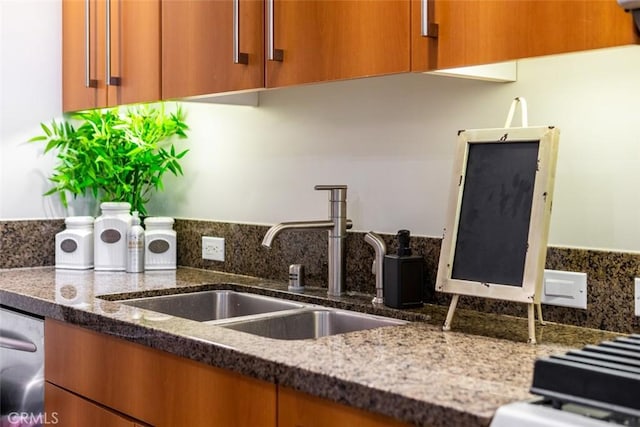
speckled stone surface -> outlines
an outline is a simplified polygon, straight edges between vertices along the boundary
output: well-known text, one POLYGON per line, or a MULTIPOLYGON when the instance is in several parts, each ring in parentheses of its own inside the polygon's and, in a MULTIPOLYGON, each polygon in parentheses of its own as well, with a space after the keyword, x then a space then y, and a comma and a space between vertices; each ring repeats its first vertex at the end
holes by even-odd
MULTIPOLYGON (((261 247, 262 240, 269 227, 256 225, 238 224, 191 220, 177 220, 175 227, 178 237, 178 264, 191 267, 220 270, 232 273, 247 274, 255 276, 284 281, 288 279, 288 269, 290 264, 302 264, 305 268, 305 280, 310 286, 326 287, 327 273, 327 231, 285 231, 275 239, 272 249, 261 247), (225 262, 201 260, 200 238, 205 235, 224 237, 227 252, 225 262)), ((374 259, 374 249, 364 241, 364 233, 348 232, 346 246, 346 290, 375 294, 375 277, 372 273, 372 263, 374 259)), ((422 255, 425 259, 425 294, 432 299, 440 247, 440 240, 416 237, 411 240, 414 253, 422 255)), ((387 246, 387 253, 393 253, 398 250, 394 235, 380 234, 387 246)))
MULTIPOLYGON (((299 263, 305 265, 307 283, 316 286, 325 286, 327 271, 327 232, 286 232, 277 237, 272 250, 261 248, 260 243, 268 227, 264 226, 231 224, 204 221, 180 220, 176 224, 179 242, 178 261, 180 265, 202 268, 209 268, 235 273, 248 274, 276 280, 288 280, 288 264, 299 263), (201 260, 199 241, 204 234, 226 237, 228 260, 224 263, 201 260)), ((633 278, 640 275, 640 254, 549 247, 545 268, 558 270, 586 272, 588 277, 588 310, 543 305, 545 318, 554 322, 627 333, 640 332, 640 320, 633 315, 633 278)), ((375 294, 375 276, 370 272, 375 250, 364 242, 364 233, 349 232, 347 240, 346 290, 375 294)), ((425 260, 424 289, 425 301, 444 306, 449 305, 450 295, 434 293, 441 239, 412 236, 412 252, 423 256, 425 260)), ((526 305, 471 297, 461 297, 458 307, 485 312, 526 317, 526 305)), ((387 246, 387 252, 392 253, 398 249, 394 235, 380 234, 387 246)))
POLYGON ((0 221, 0 268, 34 267, 39 266, 50 266, 55 264, 55 234, 64 229, 64 220, 22 220, 18 221, 0 221))
MULTIPOLYGON (((307 285, 325 287, 327 273, 327 232, 285 232, 277 237, 271 250, 262 247, 261 242, 268 226, 177 219, 175 226, 178 236, 178 265, 208 269, 284 281, 288 279, 288 266, 296 262, 305 266, 307 285), (226 262, 207 261, 201 259, 201 239, 203 235, 225 237, 226 262)), ((640 275, 640 254, 549 247, 545 267, 551 269, 586 272, 588 276, 588 310, 543 305, 545 318, 554 322, 627 333, 640 332, 640 320, 633 315, 633 278, 640 275)), ((0 268, 45 266, 54 264, 54 235, 64 227, 63 220, 38 220, 34 221, 0 221, 0 268)), ((374 294, 375 278, 371 271, 374 249, 364 242, 364 233, 349 232, 347 237, 346 290, 374 294)), ((413 253, 422 255, 425 260, 424 291, 425 301, 444 306, 448 305, 450 296, 433 292, 440 249, 440 239, 413 236, 412 241, 413 253)), ((461 297, 459 307, 484 312, 526 317, 526 305, 478 298, 461 297)), ((396 250, 395 235, 382 234, 390 254, 396 250)))
MULTIPOLYGON (((543 305, 543 317, 554 322, 626 333, 640 332, 640 319, 634 316, 634 277, 640 276, 640 258, 638 254, 550 247, 547 253, 546 268, 567 271, 586 272, 588 288, 587 293, 587 310, 577 309, 555 306, 543 305)), ((462 297, 458 306, 478 311, 507 314, 526 318, 526 305, 508 302, 468 297, 462 297)), ((448 305, 449 297, 439 293, 436 303, 448 305)))
POLYGON ((198 361, 255 377, 348 405, 390 416, 416 425, 447 426, 487 425, 496 409, 503 404, 528 398, 534 359, 611 338, 614 333, 557 325, 539 326, 537 347, 526 344, 526 320, 514 317, 485 314, 459 309, 453 331, 444 333, 440 328, 446 308, 430 304, 419 310, 405 311, 372 307, 369 295, 351 293, 339 298, 326 298, 324 289, 310 288, 302 295, 288 293, 284 283, 250 277, 182 267, 176 271, 139 274, 57 271, 53 268, 0 270, 0 304, 70 323, 198 361), (286 341, 269 339, 216 326, 174 317, 125 305, 120 302, 123 298, 193 291, 206 289, 235 289, 285 297, 301 301, 372 312, 415 321, 407 324, 325 337, 313 340, 286 341))

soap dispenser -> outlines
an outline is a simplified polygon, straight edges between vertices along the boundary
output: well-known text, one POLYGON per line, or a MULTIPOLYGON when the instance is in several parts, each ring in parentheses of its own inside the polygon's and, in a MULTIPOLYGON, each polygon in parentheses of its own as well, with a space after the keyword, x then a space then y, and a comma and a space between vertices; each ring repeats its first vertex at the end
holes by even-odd
POLYGON ((406 308, 419 307, 423 305, 423 279, 424 261, 421 256, 412 255, 412 251, 410 247, 410 230, 399 230, 396 236, 398 243, 398 247, 397 254, 389 254, 384 256, 384 304, 389 307, 402 309, 406 308))

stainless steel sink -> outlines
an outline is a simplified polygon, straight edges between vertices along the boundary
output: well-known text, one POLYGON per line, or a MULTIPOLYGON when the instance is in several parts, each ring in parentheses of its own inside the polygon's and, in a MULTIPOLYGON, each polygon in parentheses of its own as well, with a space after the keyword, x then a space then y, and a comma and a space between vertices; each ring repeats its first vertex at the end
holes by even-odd
POLYGON ((231 329, 265 337, 284 340, 310 339, 385 326, 406 324, 406 321, 359 313, 341 310, 325 309, 307 309, 288 314, 273 315, 228 323, 219 326, 231 329))
POLYGON ((181 294, 139 298, 120 301, 124 304, 177 317, 193 320, 265 337, 284 340, 310 339, 385 326, 405 324, 405 321, 339 309, 332 309, 310 304, 299 303, 261 295, 225 290, 214 290, 181 294))
POLYGON ((216 290, 183 294, 141 298, 122 301, 123 304, 201 322, 222 319, 266 313, 301 308, 302 304, 254 294, 243 293, 227 290, 216 290))

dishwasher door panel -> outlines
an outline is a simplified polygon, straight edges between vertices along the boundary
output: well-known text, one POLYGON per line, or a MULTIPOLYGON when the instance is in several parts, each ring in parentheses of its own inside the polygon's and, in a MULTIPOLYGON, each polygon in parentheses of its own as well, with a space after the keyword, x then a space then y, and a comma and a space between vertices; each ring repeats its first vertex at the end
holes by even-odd
POLYGON ((36 417, 44 412, 44 323, 42 319, 30 316, 0 307, 0 419, 4 420, 12 414, 19 413, 32 414, 36 417))

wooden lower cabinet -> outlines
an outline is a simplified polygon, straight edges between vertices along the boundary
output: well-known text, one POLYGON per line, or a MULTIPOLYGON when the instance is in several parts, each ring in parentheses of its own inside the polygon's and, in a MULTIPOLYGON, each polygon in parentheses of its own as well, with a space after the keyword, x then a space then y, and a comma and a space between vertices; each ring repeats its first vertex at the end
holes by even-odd
POLYGON ((143 427, 132 420, 80 397, 49 383, 45 383, 45 414, 47 414, 48 422, 60 427, 90 426, 95 427, 143 427))
MULTIPOLYGON (((112 410, 153 426, 167 426, 276 427, 276 385, 200 363, 65 323, 45 319, 45 379, 50 384, 68 390, 74 398, 80 396, 112 410)), ((59 403, 46 401, 47 411, 66 410, 72 402, 59 403)), ((98 425, 94 423, 83 424, 79 423, 74 425, 98 425)))
POLYGON ((353 408, 273 384, 200 363, 62 322, 45 319, 45 410, 50 417, 55 414, 58 425, 65 427, 85 426, 108 427, 176 426, 237 427, 399 427, 408 425, 387 417, 353 408))
POLYGON ((332 427, 336 426, 345 427, 408 427, 409 425, 381 415, 371 413, 298 392, 284 387, 279 387, 278 394, 278 427, 332 427))

